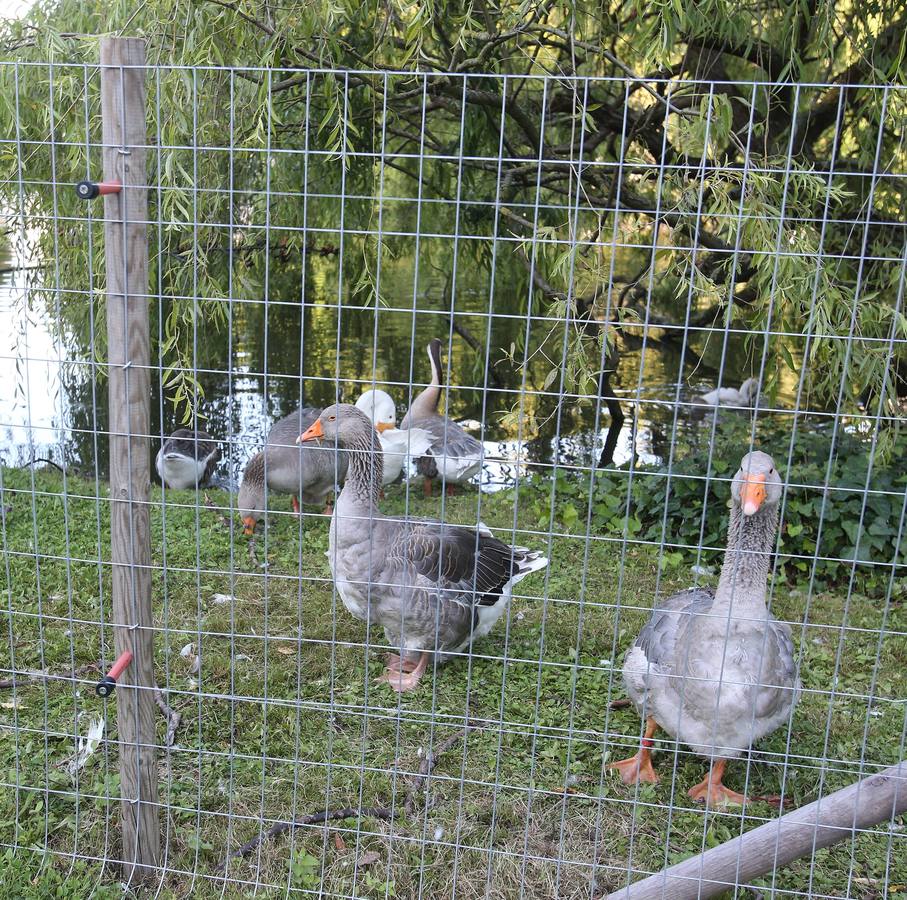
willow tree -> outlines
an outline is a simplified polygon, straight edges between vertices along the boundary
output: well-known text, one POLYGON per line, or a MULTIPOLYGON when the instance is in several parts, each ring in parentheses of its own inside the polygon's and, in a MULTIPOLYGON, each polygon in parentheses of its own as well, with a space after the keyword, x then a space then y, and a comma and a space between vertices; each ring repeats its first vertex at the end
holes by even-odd
MULTIPOLYGON (((307 255, 335 250, 318 231, 346 235, 346 281, 359 297, 381 302, 380 264, 408 246, 423 211, 434 233, 453 235, 470 266, 507 267, 506 291, 553 326, 516 332, 509 349, 516 360, 551 359, 540 376, 553 393, 596 394, 596 373, 607 367, 606 340, 616 327, 628 334, 646 324, 695 353, 714 325, 749 331, 768 386, 787 369, 814 405, 855 409, 862 400, 894 415, 907 330, 903 309, 905 60, 906 7, 901 3, 638 2, 362 3, 351 0, 270 4, 225 0, 118 2, 43 0, 24 19, 2 27, 6 59, 55 65, 3 67, 0 101, 3 131, 17 140, 0 145, 0 189, 5 207, 22 210, 41 251, 54 254, 66 284, 89 288, 85 240, 66 240, 77 200, 51 184, 80 177, 97 162, 98 97, 93 73, 67 64, 97 62, 97 33, 144 34, 157 70, 150 88, 149 131, 159 148, 150 177, 158 232, 154 278, 169 302, 163 340, 175 363, 185 358, 187 328, 197 317, 222 315, 221 296, 275 290, 274 257, 304 265, 307 255)), ((86 328, 91 304, 71 306, 67 323, 86 328)), ((186 387, 175 364, 172 388, 177 396, 186 387)), ((93 286, 103 283, 97 255, 93 255, 93 286)))

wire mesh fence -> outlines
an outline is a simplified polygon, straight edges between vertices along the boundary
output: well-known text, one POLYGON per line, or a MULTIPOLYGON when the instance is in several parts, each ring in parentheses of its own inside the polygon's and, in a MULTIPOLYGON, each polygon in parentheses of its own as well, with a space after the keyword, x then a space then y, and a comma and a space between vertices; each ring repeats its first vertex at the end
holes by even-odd
MULTIPOLYGON (((163 896, 261 891, 344 897, 603 897, 905 759, 907 484, 902 430, 905 389, 904 90, 887 86, 780 84, 134 65, 114 65, 2 64, 0 73, 21 125, 0 140, 8 266, 3 292, 2 481, 3 614, 0 835, 9 869, 40 864, 102 896, 122 879, 163 896), (122 828, 137 808, 139 836, 161 847, 149 878, 122 828), (94 692, 124 648, 135 652, 112 698, 94 692), (148 363, 135 362, 136 312, 149 311, 148 363), (377 389, 391 396, 359 404, 367 426, 344 406, 377 389), (122 300, 126 328, 117 338, 104 324, 122 300), (148 578, 152 618, 141 622, 141 581, 148 578), (139 109, 126 87, 136 75, 146 94, 139 109), (127 119, 148 136, 130 141, 127 119), (386 483, 368 467, 382 459, 386 483), (859 93, 862 117, 847 114, 859 93)), ((868 825, 853 819, 845 841, 772 871, 784 838, 753 876, 744 850, 716 882, 759 894, 881 898, 907 892, 903 804, 890 802, 868 825)), ((707 896, 702 869, 689 889, 662 883, 656 896, 707 896)))

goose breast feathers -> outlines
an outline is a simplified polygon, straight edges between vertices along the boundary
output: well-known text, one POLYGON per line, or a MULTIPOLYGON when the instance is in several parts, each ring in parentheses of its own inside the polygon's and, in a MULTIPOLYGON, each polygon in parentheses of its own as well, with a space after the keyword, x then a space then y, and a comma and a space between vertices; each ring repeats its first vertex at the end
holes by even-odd
POLYGON ((704 756, 734 757, 745 751, 756 741, 786 723, 800 690, 789 627, 771 618, 761 627, 732 619, 714 607, 713 592, 698 588, 672 595, 656 609, 629 652, 624 666, 624 680, 631 699, 641 715, 652 715, 665 730, 704 756))

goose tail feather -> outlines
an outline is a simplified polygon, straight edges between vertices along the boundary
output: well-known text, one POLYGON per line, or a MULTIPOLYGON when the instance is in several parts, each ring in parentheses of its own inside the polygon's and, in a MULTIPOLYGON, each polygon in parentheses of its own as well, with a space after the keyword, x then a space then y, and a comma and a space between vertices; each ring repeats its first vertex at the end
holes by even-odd
POLYGON ((531 551, 526 548, 518 547, 514 547, 514 561, 517 567, 515 572, 509 582, 509 586, 511 587, 527 576, 548 566, 549 560, 538 551, 531 551))

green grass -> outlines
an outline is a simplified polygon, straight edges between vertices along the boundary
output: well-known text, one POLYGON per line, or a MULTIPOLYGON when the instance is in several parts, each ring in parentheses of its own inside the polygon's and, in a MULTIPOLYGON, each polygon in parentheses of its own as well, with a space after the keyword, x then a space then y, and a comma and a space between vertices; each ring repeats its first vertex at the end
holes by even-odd
MULTIPOLYGON (((257 539, 258 564, 249 557, 248 541, 189 493, 168 493, 165 509, 155 489, 152 510, 157 679, 183 718, 176 744, 159 765, 168 868, 161 897, 245 896, 252 888, 216 879, 225 853, 258 834, 258 820, 277 821, 333 807, 402 803, 407 774, 416 771, 427 749, 448 737, 465 717, 506 726, 476 730, 439 760, 428 794, 418 794, 412 813, 391 823, 364 818, 304 829, 262 844, 260 852, 230 864, 230 879, 276 885, 258 895, 279 896, 289 888, 335 896, 425 898, 597 897, 624 884, 626 869, 655 870, 777 815, 768 805, 709 813, 688 801, 686 792, 704 773, 703 761, 665 746, 655 757, 662 781, 634 792, 602 769, 607 760, 631 753, 641 728, 633 710, 607 711, 608 700, 622 696, 619 665, 655 596, 690 582, 689 562, 660 574, 653 549, 564 535, 552 539, 550 569, 522 582, 506 623, 476 645, 474 659, 455 659, 401 698, 375 680, 384 666, 380 649, 365 649, 366 627, 349 616, 334 595, 326 557, 326 519, 290 516, 288 498, 276 498, 267 533, 257 539), (179 650, 191 643, 201 647, 201 669, 195 676, 179 650), (231 595, 233 602, 215 603, 214 594, 231 595), (368 852, 375 861, 355 865, 368 852)), ((34 679, 0 696, 0 843, 20 848, 15 856, 0 857, 0 869, 14 873, 0 883, 0 896, 87 896, 84 884, 116 891, 118 870, 89 861, 72 868, 72 857, 116 858, 120 852, 116 746, 106 742, 73 777, 66 767, 95 716, 107 716, 107 742, 116 738, 116 708, 94 696, 95 671, 76 678, 34 679), (9 893, 22 881, 33 893, 9 893)), ((3 472, 6 518, 0 668, 62 674, 112 655, 108 588, 108 508, 104 499, 98 528, 94 483, 69 477, 65 496, 59 473, 36 472, 33 513, 29 471, 3 472)), ((784 790, 794 807, 858 778, 860 759, 868 770, 898 761, 907 686, 907 616, 901 604, 884 605, 843 591, 811 596, 802 644, 804 697, 795 714, 784 790)), ((777 887, 840 896, 879 897, 884 886, 907 884, 906 833, 882 828, 781 870, 777 887)), ((492 496, 462 495, 445 500, 448 520, 486 523, 506 534, 513 526, 515 496, 508 492, 492 496)), ((787 736, 779 731, 764 742, 749 767, 749 790, 778 793, 787 736)), ((777 584, 772 605, 777 616, 799 623, 806 615, 806 592, 777 584)), ((534 530, 548 490, 529 486, 519 496, 519 525, 534 530)), ((439 515, 441 501, 412 497, 408 508, 416 515, 439 515)), ((730 786, 743 790, 748 766, 741 760, 730 767, 730 786)), ((403 487, 390 488, 384 510, 404 511, 403 487)), ((545 537, 517 532, 517 541, 542 549, 545 537)), ((228 495, 211 490, 212 502, 227 506, 228 495)))

